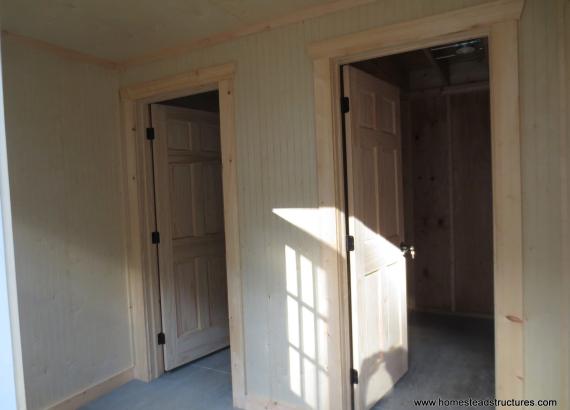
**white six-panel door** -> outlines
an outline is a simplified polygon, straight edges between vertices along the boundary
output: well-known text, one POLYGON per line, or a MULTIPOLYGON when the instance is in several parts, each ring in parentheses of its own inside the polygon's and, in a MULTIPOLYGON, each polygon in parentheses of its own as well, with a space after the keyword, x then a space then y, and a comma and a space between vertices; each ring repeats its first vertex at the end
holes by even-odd
POLYGON ((157 225, 160 236, 158 251, 163 330, 166 341, 164 348, 165 370, 169 370, 229 345, 229 336, 223 210, 219 116, 213 113, 153 104, 151 108, 152 123, 155 129, 154 158, 156 193, 157 225))
POLYGON ((354 236, 354 251, 350 253, 353 366, 358 372, 358 383, 354 385, 355 393, 355 404, 357 409, 368 409, 384 396, 407 370, 406 262, 399 245, 404 239, 401 151, 401 139, 399 89, 394 86, 352 67, 344 67, 344 94, 349 97, 350 109, 346 116, 349 234, 354 236))

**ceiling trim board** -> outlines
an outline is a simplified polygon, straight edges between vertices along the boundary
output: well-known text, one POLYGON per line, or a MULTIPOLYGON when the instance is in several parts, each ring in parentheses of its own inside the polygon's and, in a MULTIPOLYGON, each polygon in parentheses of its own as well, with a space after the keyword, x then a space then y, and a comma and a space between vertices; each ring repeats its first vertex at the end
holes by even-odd
POLYGON ((338 0, 333 2, 308 7, 282 16, 252 24, 246 25, 235 29, 222 32, 171 47, 167 47, 159 50, 147 53, 117 62, 120 68, 126 68, 134 66, 141 65, 185 54, 195 50, 204 48, 216 45, 250 35, 266 31, 301 22, 306 20, 320 17, 332 13, 348 9, 373 3, 377 0, 338 0))
POLYGON ((91 64, 111 69, 117 69, 118 65, 117 62, 77 51, 53 44, 48 42, 12 32, 4 30, 2 32, 2 37, 8 38, 20 43, 37 49, 44 50, 68 59, 91 64))
POLYGON ((290 25, 348 9, 373 3, 377 0, 337 0, 332 2, 308 7, 271 19, 252 24, 245 25, 235 29, 222 32, 181 44, 138 55, 127 59, 114 61, 71 49, 48 42, 9 31, 3 30, 1 35, 15 40, 22 44, 52 52, 63 57, 112 69, 125 69, 133 66, 137 66, 186 54, 196 50, 216 45, 250 35, 290 25))

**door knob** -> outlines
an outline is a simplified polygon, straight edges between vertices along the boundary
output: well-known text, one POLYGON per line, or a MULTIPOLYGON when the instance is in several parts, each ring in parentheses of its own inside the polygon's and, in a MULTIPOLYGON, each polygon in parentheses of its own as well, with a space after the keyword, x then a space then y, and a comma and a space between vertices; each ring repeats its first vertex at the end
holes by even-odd
POLYGON ((412 245, 408 245, 403 242, 400 244, 400 248, 404 257, 405 256, 408 254, 409 254, 412 260, 415 259, 415 252, 416 254, 415 247, 412 245))

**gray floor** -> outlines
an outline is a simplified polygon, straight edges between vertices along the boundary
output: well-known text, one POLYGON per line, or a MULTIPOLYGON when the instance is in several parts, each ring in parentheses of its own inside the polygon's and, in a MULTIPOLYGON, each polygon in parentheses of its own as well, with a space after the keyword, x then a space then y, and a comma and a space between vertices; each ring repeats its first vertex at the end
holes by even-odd
MULTIPOLYGON (((439 397, 443 399, 466 398, 484 399, 494 396, 493 324, 491 320, 470 319, 424 314, 412 314, 409 321, 410 361, 408 373, 397 383, 393 391, 373 408, 377 410, 396 410, 418 408, 413 406, 413 399, 430 399, 439 397)), ((84 406, 82 410, 124 410, 129 409, 158 410, 214 410, 231 409, 231 384, 229 350, 225 349, 169 373, 150 383, 132 381, 105 396, 84 406)))
MULTIPOLYGON (((375 406, 374 410, 407 410, 415 408, 413 399, 468 399, 486 399, 494 397, 494 337, 492 320, 453 317, 440 315, 420 314, 411 314, 409 321, 409 370, 396 385, 394 389, 375 406)), ((469 407, 444 407, 448 409, 465 409, 469 407)))
POLYGON ((149 383, 145 383, 137 380, 131 381, 110 393, 84 406, 81 410, 129 410, 133 409, 150 410, 223 410, 232 409, 231 374, 229 349, 225 349, 194 362, 176 369, 149 383))

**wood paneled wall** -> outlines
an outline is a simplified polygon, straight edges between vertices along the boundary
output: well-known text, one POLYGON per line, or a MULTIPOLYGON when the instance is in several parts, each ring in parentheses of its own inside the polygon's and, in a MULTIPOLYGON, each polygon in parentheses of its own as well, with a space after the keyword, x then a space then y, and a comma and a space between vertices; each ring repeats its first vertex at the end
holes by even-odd
POLYGON ((2 44, 3 51, 6 121, 16 266, 25 384, 28 410, 43 409, 116 374, 132 365, 125 264, 118 128, 117 72, 87 64, 70 61, 44 51, 22 46, 8 39, 2 44))
MULTIPOLYGON (((240 187, 240 226, 242 230, 242 248, 247 356, 256 360, 246 362, 248 391, 280 401, 296 403, 300 401, 287 384, 291 371, 285 361, 287 347, 282 338, 285 318, 285 292, 283 255, 274 244, 290 243, 313 258, 317 251, 316 242, 295 228, 275 221, 271 216, 271 207, 316 208, 314 125, 312 105, 312 67, 303 47, 309 42, 481 3, 486 1, 424 0, 380 0, 370 5, 293 25, 191 53, 184 56, 129 69, 121 73, 120 82, 124 85, 228 61, 237 61, 236 95, 238 156, 238 175, 240 187), (260 376, 269 369, 271 377, 260 376)), ((560 150, 563 132, 561 127, 563 115, 560 82, 569 73, 562 51, 563 32, 570 26, 567 0, 527 0, 520 25, 520 71, 522 118, 523 199, 525 326, 525 388, 527 397, 562 397, 568 389, 562 387, 561 380, 568 380, 570 362, 559 360, 570 348, 569 336, 562 337, 561 324, 568 321, 565 300, 570 299, 570 289, 563 293, 563 278, 569 274, 562 270, 562 246, 562 232, 560 200, 563 183, 560 150)))
POLYGON ((493 309, 492 202, 489 92, 484 90, 450 95, 432 94, 410 100, 404 107, 410 110, 408 117, 403 124, 403 128, 409 128, 409 137, 405 146, 404 160, 412 162, 404 167, 407 171, 405 179, 408 207, 407 240, 416 246, 417 252, 416 260, 412 261, 409 272, 411 306, 419 310, 431 310, 455 313, 492 315, 493 309))
MULTIPOLYGON (((5 54, 5 80, 10 89, 7 94, 9 157, 14 192, 17 268, 23 309, 22 316, 27 387, 31 410, 79 391, 130 362, 126 290, 120 261, 124 258, 118 227, 121 223, 120 187, 115 183, 119 153, 118 140, 110 136, 117 131, 116 76, 84 64, 64 62, 43 53, 13 49, 5 54), (86 220, 87 212, 95 225, 78 227, 86 220), (78 256, 76 244, 85 252, 78 256), (61 196, 62 185, 69 196, 61 196), (71 370, 60 363, 72 363, 71 370)), ((311 356, 291 367, 288 312, 287 265, 313 280, 316 289, 327 284, 327 274, 319 268, 319 244, 311 235, 311 211, 318 207, 317 198, 313 100, 312 64, 304 48, 309 42, 478 4, 487 0, 379 0, 371 4, 246 37, 171 59, 131 68, 119 73, 121 86, 229 61, 237 61, 236 94, 236 123, 240 232, 244 303, 247 387, 248 393, 273 401, 315 408, 334 386, 327 385, 327 368, 320 368, 317 398, 307 396, 311 356), (273 210, 283 208, 293 211, 295 225, 278 216, 273 210)), ((563 80, 568 76, 568 62, 564 60, 563 32, 570 26, 567 0, 527 0, 520 26, 524 243, 525 395, 530 398, 564 398, 568 409, 569 342, 568 301, 568 264, 562 265, 564 251, 569 245, 560 221, 568 221, 561 199, 568 180, 563 165, 568 156, 561 155, 565 133, 563 80)), ((314 328, 325 325, 327 317, 319 316, 314 328)), ((309 342, 312 332, 301 333, 309 342)))
POLYGON ((567 282, 570 274, 569 267, 564 265, 564 259, 569 252, 570 246, 564 235, 568 228, 567 210, 563 205, 563 193, 568 191, 568 154, 562 154, 568 129, 567 90, 564 86, 569 81, 570 67, 565 60, 565 33, 570 25, 569 14, 570 3, 566 0, 549 1, 531 0, 526 2, 523 18, 520 23, 520 62, 519 77, 521 85, 521 104, 522 158, 524 290, 525 332, 525 392, 530 397, 549 397, 560 401, 565 400, 563 408, 570 409, 569 388, 570 363, 568 356, 570 345, 568 326, 570 316, 567 302, 570 298, 567 282))

